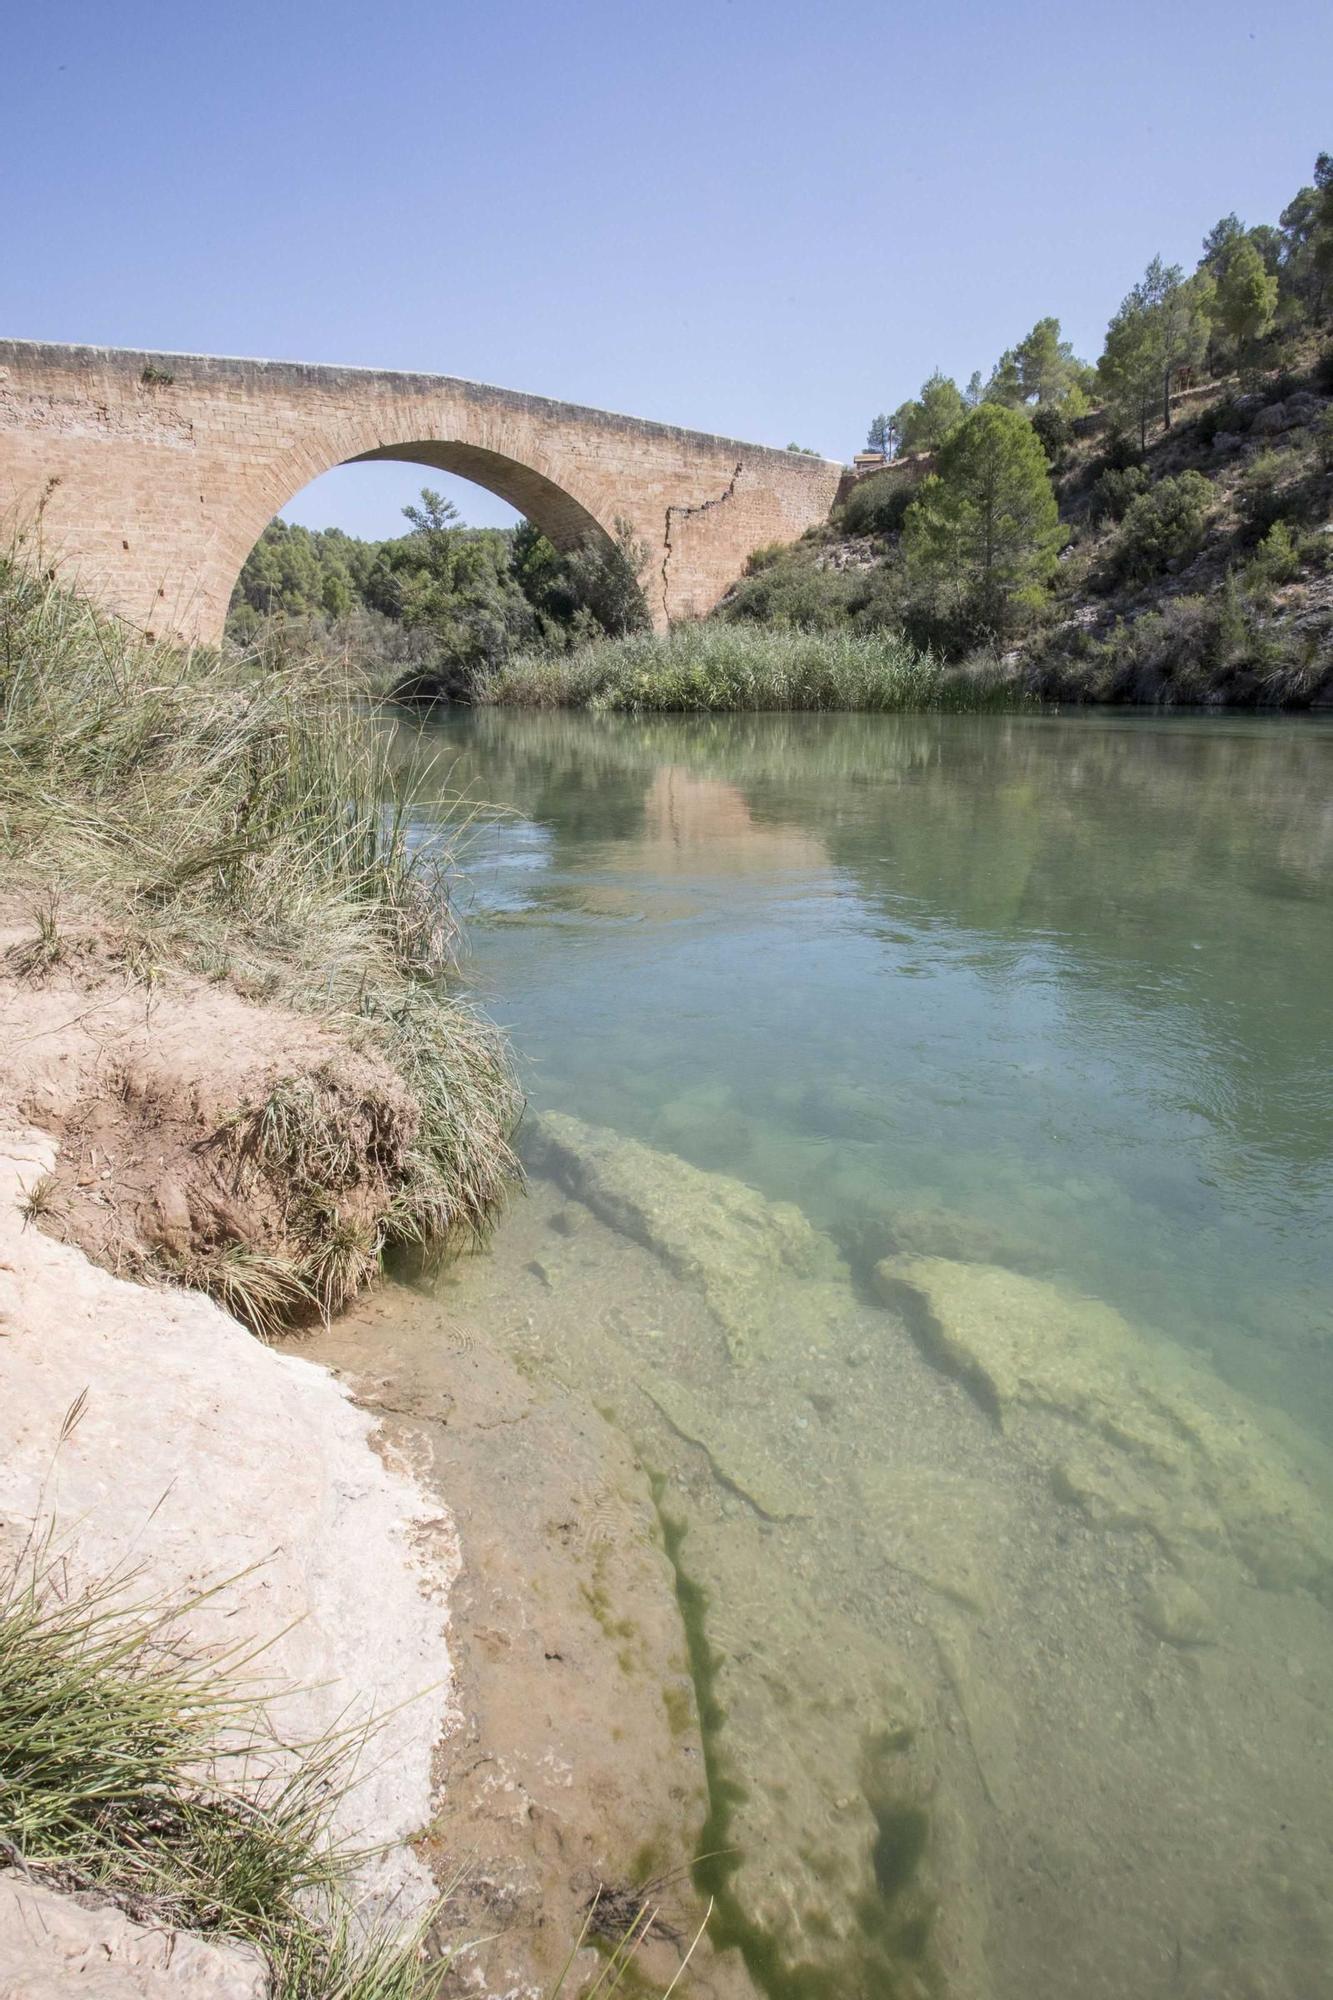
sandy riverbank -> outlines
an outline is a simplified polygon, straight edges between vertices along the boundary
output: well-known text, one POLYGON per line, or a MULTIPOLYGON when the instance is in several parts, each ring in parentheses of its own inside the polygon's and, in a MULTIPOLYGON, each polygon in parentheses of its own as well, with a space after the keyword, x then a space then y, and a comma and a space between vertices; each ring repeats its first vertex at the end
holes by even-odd
MULTIPOLYGON (((185 1620, 189 1647, 204 1652, 263 1644, 252 1675, 287 1692, 273 1707, 279 1729, 297 1739, 363 1719, 381 1724, 334 1831, 382 1851, 357 1878, 371 1911, 409 1924, 447 1890, 430 1945, 442 1952, 484 1936, 449 1977, 457 1991, 537 1999, 550 1990, 599 1888, 626 1893, 655 1871, 673 1875, 642 1968, 666 1985, 700 1916, 685 1870, 706 1812, 701 1748, 674 1593, 645 1475, 625 1441, 580 1400, 534 1382, 459 1326, 448 1332, 450 1390, 417 1397, 394 1355, 391 1294, 365 1301, 352 1331, 305 1329, 279 1352, 198 1293, 161 1280, 163 1251, 181 1258, 218 1228, 262 1243, 267 1197, 219 1139, 284 1076, 338 1078, 354 1130, 379 1129, 366 1107, 394 1087, 328 1026, 180 976, 145 987, 100 959, 91 944, 35 979, 10 957, 0 981, 0 1387, 6 1446, 0 1473, 0 1559, 15 1561, 36 1525, 68 1550, 71 1583, 132 1569, 126 1594, 184 1596, 223 1582, 227 1588, 185 1620), (371 1371, 358 1344, 367 1324, 387 1320, 371 1371), (612 1562, 614 1604, 586 1587, 612 1562)), ((703 1949, 692 1992, 719 1997, 749 1990, 738 1966, 708 1965, 703 1949)), ((9 1950, 30 1942, 32 1911, 11 1910, 9 1950)), ((0 953, 24 944, 21 923, 0 936, 0 953)), ((5 1967, 6 1915, 0 1909, 0 1971, 5 1967)))

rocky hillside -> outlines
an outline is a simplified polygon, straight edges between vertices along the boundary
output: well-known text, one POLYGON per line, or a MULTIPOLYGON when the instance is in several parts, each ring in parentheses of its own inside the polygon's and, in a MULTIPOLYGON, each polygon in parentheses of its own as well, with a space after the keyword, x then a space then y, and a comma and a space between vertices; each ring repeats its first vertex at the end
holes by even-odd
MULTIPOLYGON (((1300 708, 1333 705, 1333 352, 1306 347, 1283 368, 1243 384, 1234 376, 1177 397, 1170 426, 1147 440, 1118 430, 1099 409, 1048 436, 1051 477, 1067 539, 1051 589, 1011 631, 983 643, 981 652, 999 652, 1021 688, 1048 698, 1110 702, 1223 703, 1300 708)), ((903 521, 933 458, 917 453, 848 486, 830 524, 786 551, 758 551, 720 615, 763 623, 861 629, 904 628, 909 637, 956 655, 975 649, 975 635, 954 631, 940 603, 916 592, 903 552, 903 521)))

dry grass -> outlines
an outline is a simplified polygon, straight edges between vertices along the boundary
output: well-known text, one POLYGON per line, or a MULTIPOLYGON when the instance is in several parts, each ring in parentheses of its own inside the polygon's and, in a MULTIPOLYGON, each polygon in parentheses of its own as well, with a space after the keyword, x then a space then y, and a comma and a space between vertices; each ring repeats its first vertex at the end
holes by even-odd
MULTIPOLYGON (((266 1331, 290 1308, 337 1309, 394 1239, 424 1244, 454 1231, 482 1233, 519 1172, 509 1142, 521 1106, 502 1035, 456 994, 447 850, 417 838, 395 778, 389 731, 327 662, 166 648, 146 643, 13 557, 0 558, 0 864, 33 909, 37 935, 10 954, 11 971, 40 979, 66 951, 58 911, 75 907, 111 934, 128 971, 145 981, 178 967, 334 1021, 352 1044, 378 1052, 402 1078, 421 1110, 419 1133, 375 1224, 367 1230, 306 1234, 289 1270, 229 1248, 202 1258, 192 1277, 266 1331)), ((315 1081, 296 1079, 260 1109, 253 1142, 268 1159, 292 1170, 292 1193, 309 1222, 339 1210, 336 1201, 317 1202, 346 1183, 348 1165, 315 1081)))

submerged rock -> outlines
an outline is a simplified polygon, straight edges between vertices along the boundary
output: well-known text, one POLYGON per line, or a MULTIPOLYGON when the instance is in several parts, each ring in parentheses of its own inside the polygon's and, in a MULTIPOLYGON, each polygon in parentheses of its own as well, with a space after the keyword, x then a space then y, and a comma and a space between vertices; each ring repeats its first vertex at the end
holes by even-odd
POLYGON ((763 1429, 754 1424, 752 1413, 693 1393, 684 1384, 644 1371, 639 1385, 679 1436, 703 1449, 719 1482, 741 1496, 763 1517, 773 1522, 801 1517, 813 1511, 810 1496, 800 1489, 766 1448, 763 1429))
POLYGON ((681 1159, 562 1113, 544 1113, 534 1120, 527 1150, 534 1164, 558 1180, 608 1224, 654 1251, 671 1270, 701 1291, 724 1336, 732 1360, 743 1364, 763 1355, 778 1356, 794 1344, 825 1344, 833 1321, 846 1312, 848 1275, 835 1247, 794 1204, 770 1201, 740 1181, 691 1166, 681 1159))
POLYGON ((935 1798, 939 1777, 926 1710, 887 1658, 883 1642, 808 1595, 793 1576, 777 1604, 754 1550, 753 1527, 717 1528, 699 1522, 670 1536, 679 1570, 690 1582, 681 1599, 693 1607, 692 1653, 707 1677, 701 1691, 713 1808, 705 1834, 714 1857, 715 1941, 738 1946, 762 1992, 915 2000, 940 1989, 940 1958, 969 1966, 958 1991, 981 1992, 970 1911, 959 1901, 940 1902, 940 1882, 951 1873, 950 1834, 936 1823, 935 1798))
POLYGON ((1160 1639, 1178 1646, 1187 1647, 1210 1644, 1216 1637, 1215 1621, 1209 1605, 1184 1578, 1168 1572, 1152 1580, 1145 1593, 1141 1609, 1144 1623, 1160 1639))
POLYGON ((1057 1438, 1056 1489, 1105 1526, 1145 1526, 1168 1546, 1192 1540, 1231 1549, 1258 1583, 1281 1590, 1304 1586, 1333 1605, 1333 1477, 1312 1446, 1277 1436, 1278 1419, 1262 1421, 1255 1407, 1164 1338, 1150 1339, 1111 1306, 1002 1268, 929 1257, 898 1257, 881 1262, 876 1273, 884 1297, 905 1308, 924 1349, 936 1362, 961 1378, 1004 1426, 1015 1410, 1039 1411, 1075 1428, 1075 1438, 1057 1438))
POLYGON ((870 1531, 888 1565, 966 1609, 983 1613, 994 1604, 997 1573, 1003 1560, 1007 1515, 1003 1494, 991 1483, 921 1466, 874 1464, 859 1472, 857 1483, 870 1531))

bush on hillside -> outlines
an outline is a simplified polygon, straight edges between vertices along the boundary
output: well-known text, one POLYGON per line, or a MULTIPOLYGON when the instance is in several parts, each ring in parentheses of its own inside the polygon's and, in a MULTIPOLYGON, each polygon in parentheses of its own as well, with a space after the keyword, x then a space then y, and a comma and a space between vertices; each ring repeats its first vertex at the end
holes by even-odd
POLYGON ((1105 636, 1078 635, 1063 651, 1053 650, 1035 664, 1030 680, 1035 691, 1050 698, 1110 702, 1304 707, 1333 693, 1333 659, 1327 630, 1298 633, 1266 619, 1251 595, 1229 576, 1222 591, 1212 596, 1184 595, 1133 619, 1119 620, 1105 636))
POLYGON ((1254 537, 1262 537, 1274 523, 1283 518, 1290 503, 1290 494, 1284 490, 1290 465, 1289 459, 1274 451, 1266 450, 1257 455, 1245 469, 1238 486, 1237 499, 1242 517, 1254 537))
POLYGON ((901 531, 907 509, 913 499, 917 483, 908 472, 900 470, 887 470, 861 480, 854 486, 841 511, 841 527, 847 535, 887 536, 901 531))
POLYGON ((1143 450, 1137 438, 1124 430, 1118 428, 1111 431, 1101 454, 1101 469, 1122 471, 1131 466, 1141 465, 1143 458, 1143 450))
POLYGON ((1300 553, 1296 538, 1288 524, 1280 519, 1274 522, 1262 539, 1246 573, 1247 586, 1261 594, 1292 581, 1299 575, 1301 567, 1300 553))
POLYGON ((1041 404, 1033 413, 1031 421, 1050 465, 1054 467, 1062 462, 1073 435, 1073 423, 1065 411, 1056 404, 1041 404))
POLYGON ((1108 520, 1121 521, 1132 502, 1149 488, 1150 477, 1145 467, 1137 463, 1124 468, 1109 467, 1101 473, 1092 490, 1091 501, 1091 513, 1094 521, 1108 520))
POLYGON ((1197 472, 1189 471, 1165 478, 1132 501, 1125 514, 1110 557, 1111 580, 1139 583, 1164 573, 1171 565, 1183 563, 1199 549, 1212 496, 1211 482, 1197 472))
POLYGON ((1333 405, 1324 410, 1314 426, 1313 435, 1316 458, 1321 470, 1326 473, 1333 472, 1333 405))
POLYGON ((821 566, 808 547, 797 547, 769 554, 756 569, 752 560, 746 574, 728 595, 719 612, 723 620, 786 628, 825 630, 848 624, 866 604, 869 572, 863 569, 821 566))

